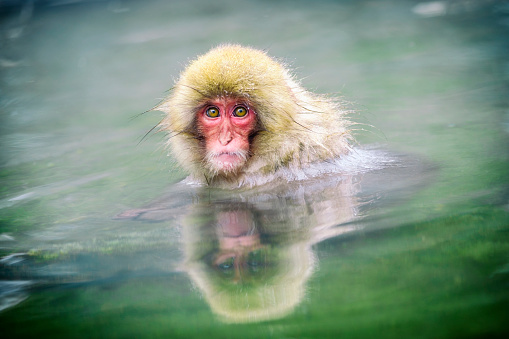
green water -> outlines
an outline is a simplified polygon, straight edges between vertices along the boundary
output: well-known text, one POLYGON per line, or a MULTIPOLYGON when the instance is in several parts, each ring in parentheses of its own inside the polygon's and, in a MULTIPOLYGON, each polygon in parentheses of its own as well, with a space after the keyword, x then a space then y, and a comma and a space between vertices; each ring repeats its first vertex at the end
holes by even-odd
POLYGON ((35 6, 0 6, 0 309, 1 334, 11 338, 23 337, 308 338, 478 338, 507 336, 509 313, 509 1, 443 1, 427 7, 415 1, 168 1, 35 2, 35 6), (354 174, 290 184, 263 191, 229 192, 186 187, 176 183, 185 177, 162 148, 162 135, 142 136, 161 118, 157 112, 130 119, 158 103, 188 60, 222 42, 236 42, 261 48, 292 65, 305 87, 321 93, 340 93, 358 110, 353 119, 365 126, 357 132, 359 154, 392 161, 396 165, 354 174), (228 232, 245 232, 239 268, 231 258, 228 232))

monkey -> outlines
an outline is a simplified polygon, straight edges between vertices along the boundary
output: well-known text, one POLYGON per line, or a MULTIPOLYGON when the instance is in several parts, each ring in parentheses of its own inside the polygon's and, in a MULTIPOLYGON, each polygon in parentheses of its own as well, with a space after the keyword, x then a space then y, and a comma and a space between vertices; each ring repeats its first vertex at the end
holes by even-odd
POLYGON ((166 145, 182 168, 190 173, 190 180, 212 186, 227 187, 259 186, 277 178, 292 179, 306 177, 305 169, 313 165, 338 159, 351 151, 351 123, 346 117, 347 113, 342 102, 330 97, 313 93, 303 88, 285 64, 269 56, 265 51, 234 44, 224 44, 214 48, 192 61, 180 75, 169 95, 153 108, 165 114, 156 129, 167 134, 166 145))

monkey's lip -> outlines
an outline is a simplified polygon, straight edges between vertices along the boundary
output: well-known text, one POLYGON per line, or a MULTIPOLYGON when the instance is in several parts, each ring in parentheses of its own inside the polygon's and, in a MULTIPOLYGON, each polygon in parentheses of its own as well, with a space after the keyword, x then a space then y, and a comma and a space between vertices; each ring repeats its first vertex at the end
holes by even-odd
POLYGON ((236 163, 243 160, 243 157, 239 154, 235 152, 222 152, 217 154, 213 157, 219 162, 224 163, 236 163))
POLYGON ((209 153, 207 156, 207 160, 211 165, 214 170, 218 172, 228 173, 235 172, 243 166, 247 159, 247 152, 239 151, 225 151, 227 150, 213 153, 209 153))

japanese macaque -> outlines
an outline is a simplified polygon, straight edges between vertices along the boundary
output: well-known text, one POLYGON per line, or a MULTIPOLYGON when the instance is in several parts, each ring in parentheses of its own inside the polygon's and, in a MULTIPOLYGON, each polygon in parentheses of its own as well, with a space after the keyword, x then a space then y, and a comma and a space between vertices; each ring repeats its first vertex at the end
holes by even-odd
POLYGON ((191 178, 216 186, 252 186, 262 184, 279 177, 290 179, 302 177, 301 170, 310 165, 338 158, 349 151, 349 122, 345 118, 346 112, 336 100, 309 92, 302 88, 285 67, 262 51, 237 45, 222 45, 197 58, 183 72, 173 88, 170 95, 154 108, 167 113, 157 127, 169 135, 167 144, 180 165, 191 174, 191 178))

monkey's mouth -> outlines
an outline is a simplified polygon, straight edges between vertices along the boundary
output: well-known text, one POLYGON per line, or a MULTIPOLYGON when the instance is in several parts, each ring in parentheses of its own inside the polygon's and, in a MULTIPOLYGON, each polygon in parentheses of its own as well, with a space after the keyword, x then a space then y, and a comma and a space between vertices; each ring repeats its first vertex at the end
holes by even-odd
POLYGON ((235 170, 245 162, 245 158, 241 155, 236 152, 225 152, 218 154, 215 158, 216 165, 222 170, 225 171, 230 171, 235 170))
POLYGON ((234 172, 241 168, 245 163, 247 159, 247 152, 241 151, 236 151, 232 152, 221 152, 209 153, 207 156, 209 163, 213 164, 214 169, 219 172, 234 172))
POLYGON ((220 153, 215 156, 216 161, 227 163, 238 162, 236 161, 242 160, 243 162, 244 158, 241 154, 238 153, 240 152, 223 152, 221 153, 220 153))

